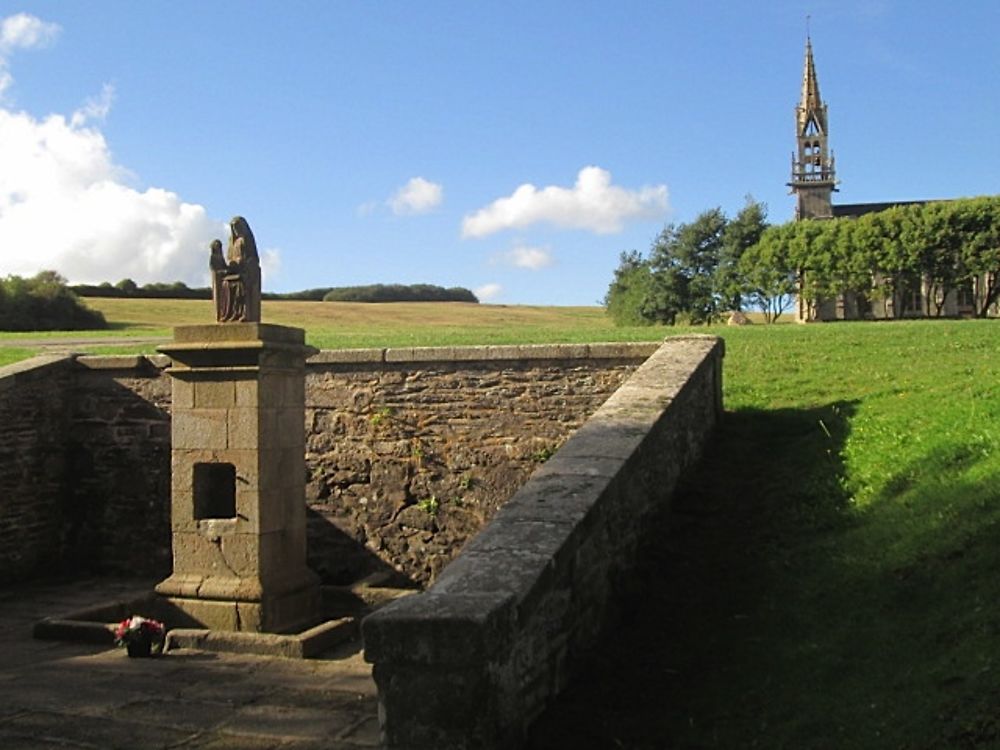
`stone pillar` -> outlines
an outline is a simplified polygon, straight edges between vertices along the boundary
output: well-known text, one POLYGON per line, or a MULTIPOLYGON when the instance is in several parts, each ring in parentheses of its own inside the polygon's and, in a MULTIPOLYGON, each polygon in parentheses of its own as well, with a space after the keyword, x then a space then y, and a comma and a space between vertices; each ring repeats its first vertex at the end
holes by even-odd
POLYGON ((168 372, 172 377, 172 524, 173 574, 155 588, 168 601, 180 625, 230 631, 286 633, 315 624, 320 618, 319 580, 306 566, 304 395, 304 362, 313 350, 304 344, 304 330, 255 322, 176 327, 172 344, 159 347, 174 360, 168 372))

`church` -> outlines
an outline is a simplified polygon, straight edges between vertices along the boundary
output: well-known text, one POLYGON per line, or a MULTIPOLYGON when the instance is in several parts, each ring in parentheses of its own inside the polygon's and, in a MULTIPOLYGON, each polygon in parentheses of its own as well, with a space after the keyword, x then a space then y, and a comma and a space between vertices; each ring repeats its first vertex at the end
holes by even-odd
MULTIPOLYGON (((827 106, 821 98, 811 41, 807 35, 800 101, 795 109, 797 149, 792 156, 791 180, 788 184, 796 198, 795 221, 852 218, 898 206, 922 203, 927 201, 898 201, 852 204, 833 204, 833 193, 838 191, 834 155, 830 148, 827 106)), ((907 293, 875 302, 857 294, 842 294, 808 304, 798 295, 796 319, 801 322, 922 317, 925 309, 924 296, 933 292, 926 280, 914 279, 907 293)), ((972 317, 975 309, 971 286, 950 290, 944 295, 942 313, 949 317, 972 317)), ((991 317, 1000 315, 997 305, 992 306, 991 317)))

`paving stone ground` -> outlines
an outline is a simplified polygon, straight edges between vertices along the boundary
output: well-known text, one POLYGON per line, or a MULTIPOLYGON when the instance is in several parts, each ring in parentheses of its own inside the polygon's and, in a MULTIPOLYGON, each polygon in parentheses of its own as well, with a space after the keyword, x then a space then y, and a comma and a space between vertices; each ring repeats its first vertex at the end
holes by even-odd
POLYGON ((46 584, 0 589, 0 747, 4 750, 47 750, 51 748, 178 750, 350 750, 378 747, 376 691, 369 666, 362 660, 360 640, 344 645, 318 659, 301 660, 177 650, 155 659, 129 659, 121 648, 33 640, 31 626, 42 617, 65 614, 88 606, 148 591, 152 584, 101 579, 67 584, 46 584))

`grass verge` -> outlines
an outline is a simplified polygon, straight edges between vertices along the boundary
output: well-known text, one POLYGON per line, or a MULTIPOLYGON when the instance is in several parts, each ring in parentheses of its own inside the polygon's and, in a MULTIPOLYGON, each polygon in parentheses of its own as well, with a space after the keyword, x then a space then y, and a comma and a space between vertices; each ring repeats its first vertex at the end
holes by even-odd
POLYGON ((29 358, 36 355, 36 351, 33 349, 14 347, 0 347, 0 367, 12 364, 29 358))

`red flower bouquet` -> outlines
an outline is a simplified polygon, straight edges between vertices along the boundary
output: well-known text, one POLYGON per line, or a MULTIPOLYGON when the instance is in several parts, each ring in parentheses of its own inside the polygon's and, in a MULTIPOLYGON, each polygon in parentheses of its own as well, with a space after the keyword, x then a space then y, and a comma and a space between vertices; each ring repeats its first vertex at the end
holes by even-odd
POLYGON ((135 615, 119 623, 115 630, 116 645, 126 647, 129 657, 145 657, 161 654, 164 649, 166 630, 162 622, 135 615))

